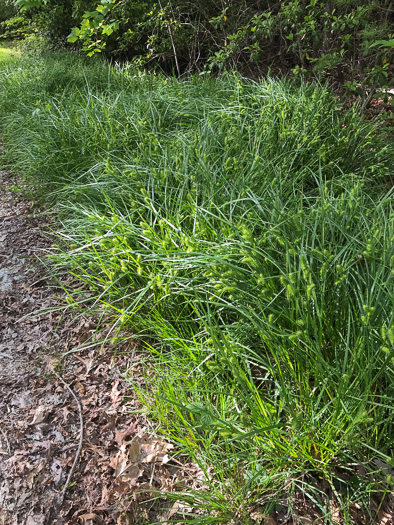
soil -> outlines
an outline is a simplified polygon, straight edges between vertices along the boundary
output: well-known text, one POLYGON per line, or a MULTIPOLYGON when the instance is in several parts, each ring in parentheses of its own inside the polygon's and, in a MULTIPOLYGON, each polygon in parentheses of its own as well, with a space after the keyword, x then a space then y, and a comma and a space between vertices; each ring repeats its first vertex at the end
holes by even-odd
MULTIPOLYGON (((109 463, 96 466, 94 480, 90 479, 89 464, 92 457, 86 442, 73 481, 74 485, 67 490, 61 510, 57 505, 62 497, 62 487, 78 448, 80 429, 78 407, 70 392, 55 374, 62 353, 81 344, 95 325, 94 320, 81 316, 77 317, 66 310, 57 308, 65 303, 62 290, 55 287, 44 267, 37 263, 37 256, 50 246, 50 240, 39 231, 46 226, 31 204, 6 188, 15 186, 15 178, 5 172, 0 172, 0 407, 1 418, 0 429, 0 523, 14 525, 24 524, 31 525, 73 522, 73 518, 100 505, 106 512, 107 523, 116 523, 120 512, 110 505, 103 494, 106 483, 101 477, 102 472, 110 469, 109 463)), ((108 355, 102 355, 99 362, 92 361, 86 366, 75 357, 69 360, 62 374, 64 381, 72 383, 82 400, 84 417, 89 407, 94 406, 96 422, 89 421, 92 416, 88 413, 89 428, 85 439, 92 443, 94 433, 98 434, 98 421, 107 423, 111 413, 114 421, 123 429, 132 423, 127 415, 114 409, 110 396, 113 385, 119 378, 119 372, 108 355), (84 370, 89 366, 95 374, 85 381, 84 370), (90 394, 84 400, 82 390, 90 394)), ((100 446, 109 436, 110 429, 97 440, 96 446, 100 446)))

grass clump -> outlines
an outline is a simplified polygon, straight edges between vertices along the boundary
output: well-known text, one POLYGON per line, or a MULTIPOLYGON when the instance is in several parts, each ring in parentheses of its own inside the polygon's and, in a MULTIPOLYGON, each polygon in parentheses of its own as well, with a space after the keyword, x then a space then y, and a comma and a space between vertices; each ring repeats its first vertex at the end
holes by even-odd
POLYGON ((341 507, 343 520, 349 520, 349 501, 363 504, 374 490, 384 492, 391 482, 375 463, 392 465, 394 334, 393 308, 394 228, 391 194, 387 184, 393 159, 393 147, 379 131, 378 122, 367 122, 353 112, 342 114, 328 88, 318 85, 296 85, 283 80, 247 81, 231 74, 212 81, 195 77, 182 81, 94 63, 86 65, 78 58, 59 54, 12 66, 0 75, 0 111, 9 157, 43 199, 55 203, 62 226, 62 245, 51 254, 54 264, 71 272, 80 283, 94 293, 93 307, 107 308, 116 330, 127 328, 142 338, 149 353, 149 389, 134 385, 151 414, 161 425, 161 431, 178 446, 178 454, 193 458, 205 476, 200 490, 176 491, 169 497, 188 502, 195 510, 190 523, 249 523, 253 507, 271 508, 279 495, 301 490, 308 494, 330 524, 329 499, 315 479, 327 480, 341 507))

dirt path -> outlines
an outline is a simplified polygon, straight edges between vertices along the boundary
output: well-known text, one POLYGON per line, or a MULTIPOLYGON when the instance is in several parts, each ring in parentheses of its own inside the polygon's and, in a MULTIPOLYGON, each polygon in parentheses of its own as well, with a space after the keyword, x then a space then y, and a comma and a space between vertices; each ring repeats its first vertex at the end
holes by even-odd
POLYGON ((61 354, 74 348, 93 336, 101 338, 103 334, 96 331, 97 320, 83 316, 76 317, 63 310, 52 311, 54 307, 64 304, 62 290, 55 287, 36 257, 51 243, 39 232, 44 222, 36 216, 31 203, 17 196, 8 188, 16 183, 12 176, 0 171, 0 462, 0 525, 99 524, 130 523, 121 512, 122 508, 132 512, 133 501, 122 502, 126 496, 124 485, 120 490, 116 469, 120 449, 124 444, 126 437, 141 432, 141 420, 126 414, 133 402, 124 403, 120 396, 126 386, 120 376, 120 368, 131 366, 129 353, 121 354, 113 361, 114 349, 97 346, 71 355, 61 369, 58 365, 61 354), (70 391, 54 372, 54 366, 81 401, 83 424, 83 447, 63 502, 62 489, 77 453, 81 430, 78 406, 70 391), (49 310, 43 315, 35 316, 31 313, 44 309, 49 310))

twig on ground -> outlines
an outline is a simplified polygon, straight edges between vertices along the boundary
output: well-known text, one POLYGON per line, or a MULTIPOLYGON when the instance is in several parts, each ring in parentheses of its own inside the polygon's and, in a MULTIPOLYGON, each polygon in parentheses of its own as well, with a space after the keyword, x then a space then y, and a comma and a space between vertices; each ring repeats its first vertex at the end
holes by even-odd
POLYGON ((12 454, 11 447, 8 439, 6 434, 3 429, 0 429, 3 435, 7 448, 8 452, 11 457, 12 454))
POLYGON ((79 414, 80 430, 79 445, 72 466, 62 490, 61 490, 59 498, 55 507, 50 515, 54 516, 57 515, 61 508, 64 500, 64 497, 71 480, 80 456, 82 450, 83 440, 83 431, 84 423, 83 425, 82 407, 80 402, 76 394, 66 382, 53 370, 54 375, 59 379, 71 394, 77 404, 79 414))
POLYGON ((83 424, 82 407, 80 402, 76 394, 66 382, 54 371, 55 376, 61 381, 71 394, 76 402, 78 407, 80 426, 80 436, 78 449, 75 456, 74 461, 65 484, 62 490, 61 495, 61 502, 63 499, 65 493, 70 482, 81 453, 83 442, 83 424))

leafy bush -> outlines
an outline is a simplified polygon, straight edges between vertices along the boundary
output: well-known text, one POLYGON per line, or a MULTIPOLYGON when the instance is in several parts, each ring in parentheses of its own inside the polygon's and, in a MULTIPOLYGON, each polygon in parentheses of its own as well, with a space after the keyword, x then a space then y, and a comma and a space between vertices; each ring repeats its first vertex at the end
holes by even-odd
POLYGON ((394 10, 389 2, 382 4, 372 0, 331 0, 324 2, 316 0, 291 0, 273 3, 262 0, 257 3, 249 0, 234 0, 225 7, 205 0, 164 0, 158 3, 148 0, 141 2, 123 2, 115 0, 70 0, 57 5, 39 0, 18 0, 17 5, 29 12, 34 27, 45 33, 55 42, 64 42, 65 38, 74 45, 80 44, 88 55, 104 51, 113 57, 123 60, 133 60, 140 64, 156 64, 168 72, 173 70, 179 75, 192 71, 219 72, 225 69, 236 69, 249 76, 255 77, 264 73, 282 71, 304 76, 322 75, 334 85, 342 87, 345 83, 349 91, 362 92, 364 86, 384 87, 388 85, 393 55, 392 46, 373 46, 380 41, 390 41, 394 36, 394 10))
POLYGON ((23 26, 24 17, 18 16, 18 13, 13 1, 11 0, 0 0, 0 40, 8 40, 15 39, 21 30, 23 26))

